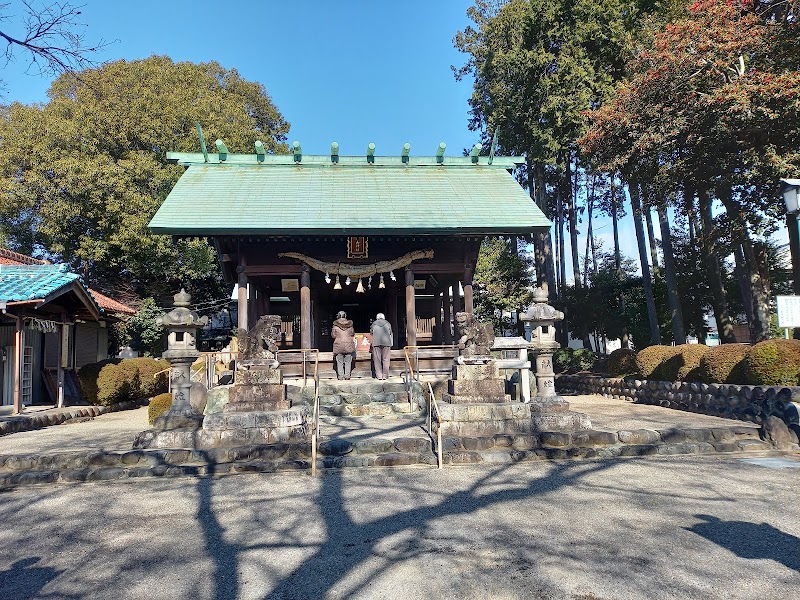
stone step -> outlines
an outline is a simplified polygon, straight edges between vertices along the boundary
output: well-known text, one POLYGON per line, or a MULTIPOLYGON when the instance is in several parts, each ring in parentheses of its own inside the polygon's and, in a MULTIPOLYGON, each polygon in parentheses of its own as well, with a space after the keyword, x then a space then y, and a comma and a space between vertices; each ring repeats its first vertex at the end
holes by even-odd
MULTIPOLYGON (((190 477, 251 472, 310 471, 311 443, 304 442, 282 443, 202 450, 172 449, 116 451, 72 452, 43 455, 20 455, 0 456, 0 489, 33 484, 111 480, 145 477, 190 477)), ((448 465, 590 458, 605 458, 662 455, 726 454, 761 455, 774 453, 772 445, 757 438, 757 429, 749 427, 684 430, 682 438, 672 430, 640 430, 609 432, 591 430, 570 433, 549 432, 527 435, 500 435, 481 437, 444 437, 442 447, 444 464, 448 465), (702 431, 711 431, 710 441, 703 441, 702 431)), ((436 465, 435 448, 428 437, 402 437, 398 438, 375 438, 351 441, 341 438, 322 439, 318 448, 317 465, 319 469, 406 466, 417 465, 431 467, 436 465)), ((800 449, 794 446, 790 451, 796 455, 800 449)))
POLYGON ((350 404, 344 404, 320 407, 320 414, 325 415, 339 417, 345 416, 350 417, 378 417, 401 416, 406 417, 410 415, 420 416, 424 413, 419 410, 412 410, 408 402, 389 403, 383 402, 360 405, 350 404))

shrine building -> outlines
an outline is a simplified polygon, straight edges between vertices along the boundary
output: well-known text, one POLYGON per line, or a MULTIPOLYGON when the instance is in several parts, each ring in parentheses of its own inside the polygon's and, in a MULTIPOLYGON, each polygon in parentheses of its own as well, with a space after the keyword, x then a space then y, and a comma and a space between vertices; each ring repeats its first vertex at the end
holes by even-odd
POLYGON ((220 140, 217 153, 168 153, 168 159, 187 168, 148 226, 155 233, 181 238, 207 237, 217 251, 226 282, 238 284, 238 329, 247 331, 262 314, 281 315, 284 348, 316 348, 323 352, 331 351, 330 327, 341 309, 353 320, 356 333, 366 333, 378 312, 384 313, 394 329, 394 347, 451 344, 453 314, 473 308, 473 275, 482 238, 493 236, 527 237, 551 225, 511 172, 522 158, 478 156, 479 144, 468 157, 445 157, 442 143, 433 157, 410 157, 407 143, 396 156, 377 156, 371 143, 363 156, 340 156, 335 142, 330 155, 305 156, 296 141, 291 155, 269 155, 257 141, 255 154, 231 154, 220 140))

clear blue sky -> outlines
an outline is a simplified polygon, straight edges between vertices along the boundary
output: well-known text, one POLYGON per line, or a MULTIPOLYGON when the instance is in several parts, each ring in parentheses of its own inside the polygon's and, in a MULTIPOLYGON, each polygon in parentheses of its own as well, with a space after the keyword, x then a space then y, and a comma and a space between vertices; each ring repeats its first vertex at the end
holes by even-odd
MULTIPOLYGON (((472 0, 407 0, 403 2, 351 0, 339 2, 305 1, 214 2, 202 0, 192 2, 93 0, 75 0, 74 4, 83 4, 84 33, 89 44, 101 39, 110 42, 98 59, 102 61, 144 58, 153 54, 170 56, 173 60, 199 62, 215 60, 227 68, 235 68, 247 79, 263 83, 291 127, 288 141, 299 140, 306 154, 327 154, 331 141, 339 141, 341 154, 362 154, 369 142, 376 142, 378 154, 398 154, 404 142, 412 143, 412 154, 432 154, 440 141, 446 141, 448 155, 456 155, 479 139, 467 126, 471 81, 456 82, 450 65, 462 66, 465 57, 453 48, 452 37, 470 23, 465 13, 472 0)), ((27 57, 18 50, 15 61, 5 66, 0 74, 6 85, 4 101, 45 102, 50 79, 27 73, 27 57)), ((631 218, 629 214, 620 222, 622 252, 633 258, 638 257, 631 218)), ((595 232, 609 251, 613 246, 609 218, 600 218, 595 222, 595 232)), ((585 248, 585 225, 580 226, 579 250, 582 256, 585 248)), ((19 10, 20 0, 11 0, 11 11, 19 10)))
MULTIPOLYGON (((388 2, 355 0, 342 2, 305 1, 209 2, 74 0, 73 4, 85 4, 82 13, 87 43, 102 38, 111 43, 103 52, 99 60, 138 59, 154 54, 170 56, 173 60, 199 62, 215 60, 227 68, 235 68, 247 79, 263 83, 285 118, 291 122, 290 140, 299 139, 306 154, 328 153, 331 140, 339 141, 341 154, 362 154, 369 142, 376 142, 378 154, 398 154, 404 142, 412 143, 412 153, 431 155, 440 141, 448 143, 447 154, 458 155, 479 138, 467 128, 471 81, 456 82, 449 66, 463 64, 463 56, 453 48, 452 37, 469 23, 466 13, 470 0, 388 2)), ((6 84, 5 101, 45 102, 49 79, 24 73, 28 64, 23 53, 16 51, 16 61, 6 66, 0 75, 6 84)), ((12 11, 20 6, 19 0, 12 0, 12 11)))

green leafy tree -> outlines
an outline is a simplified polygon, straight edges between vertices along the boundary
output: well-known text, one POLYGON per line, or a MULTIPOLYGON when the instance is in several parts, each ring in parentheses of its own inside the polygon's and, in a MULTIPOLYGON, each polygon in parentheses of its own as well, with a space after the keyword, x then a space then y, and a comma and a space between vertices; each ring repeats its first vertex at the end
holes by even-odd
POLYGON ((198 145, 194 123, 201 122, 209 139, 222 138, 232 151, 249 152, 258 138, 273 153, 286 152, 285 137, 289 127, 261 84, 244 80, 236 70, 226 70, 216 63, 176 63, 167 57, 154 56, 144 60, 112 62, 101 67, 59 77, 49 89, 50 101, 43 105, 11 104, 0 113, 0 192, 5 200, 0 205, 0 237, 6 237, 16 249, 66 262, 83 274, 90 285, 108 293, 130 288, 140 297, 166 298, 182 284, 192 291, 196 301, 220 294, 215 254, 204 240, 173 240, 149 233, 147 224, 184 170, 166 161, 166 151, 197 151, 198 145))
POLYGON ((524 310, 532 301, 532 260, 528 254, 516 252, 512 245, 517 243, 504 238, 486 238, 482 243, 473 280, 474 286, 474 309, 479 318, 492 321, 496 329, 507 329, 510 325, 510 317, 504 313, 524 310))
POLYGON ((157 319, 165 314, 164 310, 160 308, 152 298, 148 298, 142 301, 136 314, 127 321, 124 328, 127 339, 130 346, 145 356, 159 358, 164 350, 163 345, 164 329, 156 323, 157 319))

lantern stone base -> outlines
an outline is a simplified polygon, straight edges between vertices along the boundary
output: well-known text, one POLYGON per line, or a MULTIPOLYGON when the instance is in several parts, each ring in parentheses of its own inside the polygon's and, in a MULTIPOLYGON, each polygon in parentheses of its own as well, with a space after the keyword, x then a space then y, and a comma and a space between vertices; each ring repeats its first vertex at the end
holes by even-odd
POLYGON ((304 405, 293 409, 269 412, 217 413, 206 416, 201 429, 183 428, 162 431, 154 429, 142 432, 135 437, 134 448, 171 448, 204 449, 253 445, 262 445, 283 442, 306 442, 310 431, 308 423, 309 411, 304 405))
POLYGON ((160 431, 178 429, 199 429, 202 427, 204 418, 202 414, 193 411, 173 412, 168 411, 155 419, 153 425, 154 429, 160 431))
POLYGON ((501 434, 514 435, 546 431, 569 432, 592 428, 587 415, 569 410, 569 403, 558 395, 534 398, 530 403, 512 402, 509 396, 505 394, 505 382, 494 360, 485 363, 472 365, 456 364, 453 368, 452 378, 448 382, 448 393, 441 394, 443 402, 438 404, 438 416, 441 422, 433 421, 434 428, 440 428, 443 435, 459 437, 481 437, 501 434))

